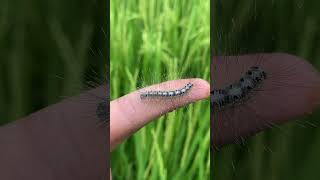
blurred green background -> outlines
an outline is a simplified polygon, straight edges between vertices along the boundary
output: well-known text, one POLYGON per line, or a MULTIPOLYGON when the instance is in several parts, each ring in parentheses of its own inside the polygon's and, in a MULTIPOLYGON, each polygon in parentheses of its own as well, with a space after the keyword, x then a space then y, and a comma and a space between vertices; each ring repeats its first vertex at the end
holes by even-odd
MULTIPOLYGON (((214 0, 214 35, 212 40, 215 54, 227 53, 266 52, 287 52, 304 58, 308 60, 318 69, 320 69, 320 14, 319 12, 320 2, 315 0, 283 0, 279 1, 273 0, 268 1, 264 0, 214 0), (224 38, 219 39, 219 35, 224 38)), ((222 180, 236 179, 257 180, 281 180, 285 179, 296 180, 307 180, 320 179, 319 163, 320 161, 320 135, 319 122, 320 113, 319 109, 317 112, 296 122, 289 123, 283 126, 261 133, 254 137, 249 139, 246 146, 233 145, 225 147, 221 151, 214 154, 213 171, 213 179, 222 180)))
POLYGON ((51 104, 61 100, 65 96, 77 94, 87 86, 85 82, 97 78, 101 80, 105 79, 106 70, 104 65, 106 62, 106 34, 103 30, 106 22, 106 1, 78 0, 56 0, 52 1, 34 0, 23 1, 19 0, 0 0, 0 125, 4 124, 51 104))
MULTIPOLYGON (((111 99, 117 98, 141 87, 168 80, 181 78, 196 77, 209 80, 210 65, 210 0, 181 0, 177 1, 165 0, 161 1, 155 0, 129 0, 119 1, 111 0, 110 24, 111 28, 111 36, 110 89, 111 99)), ((153 179, 209 179, 210 175, 209 141, 210 137, 209 124, 210 112, 209 99, 165 115, 141 130, 116 149, 112 154, 111 166, 114 179, 153 179)))

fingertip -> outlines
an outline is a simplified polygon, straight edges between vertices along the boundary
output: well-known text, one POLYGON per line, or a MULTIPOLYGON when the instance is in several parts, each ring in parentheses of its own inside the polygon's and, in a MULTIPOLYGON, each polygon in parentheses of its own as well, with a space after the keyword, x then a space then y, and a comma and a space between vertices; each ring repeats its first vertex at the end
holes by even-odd
POLYGON ((189 96, 191 101, 192 102, 197 101, 199 100, 208 98, 210 95, 210 85, 206 80, 198 78, 193 78, 195 79, 190 79, 190 83, 191 81, 194 85, 194 91, 191 91, 189 96))

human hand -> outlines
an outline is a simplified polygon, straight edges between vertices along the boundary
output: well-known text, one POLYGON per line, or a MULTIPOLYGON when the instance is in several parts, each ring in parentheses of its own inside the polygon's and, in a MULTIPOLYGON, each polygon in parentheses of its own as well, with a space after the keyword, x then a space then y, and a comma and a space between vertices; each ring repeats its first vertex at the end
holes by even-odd
POLYGON ((208 82, 204 80, 200 79, 182 79, 178 80, 169 81, 147 87, 140 90, 136 91, 114 100, 110 104, 110 152, 118 145, 148 123, 160 116, 176 109, 183 106, 209 97, 210 93, 210 86, 208 82), (194 85, 187 94, 183 96, 176 98, 169 98, 161 100, 153 100, 141 100, 140 93, 150 90, 156 90, 160 89, 167 90, 180 89, 190 82, 194 85))

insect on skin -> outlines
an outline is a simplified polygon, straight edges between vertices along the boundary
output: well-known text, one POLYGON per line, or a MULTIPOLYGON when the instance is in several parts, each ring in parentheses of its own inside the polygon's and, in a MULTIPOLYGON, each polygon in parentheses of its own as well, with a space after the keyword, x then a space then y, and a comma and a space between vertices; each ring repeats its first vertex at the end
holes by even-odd
POLYGON ((212 102, 214 109, 216 106, 218 110, 223 110, 226 106, 233 105, 244 100, 248 96, 250 92, 260 84, 261 84, 264 79, 266 79, 266 72, 260 67, 256 66, 252 66, 245 74, 243 77, 241 77, 239 81, 232 84, 222 89, 215 90, 211 91, 211 97, 212 95, 211 104, 212 102))
POLYGON ((252 54, 232 56, 221 56, 212 58, 211 77, 212 81, 211 104, 213 110, 211 116, 212 141, 211 141, 213 149, 218 149, 224 145, 233 143, 240 144, 244 143, 246 138, 266 129, 279 126, 279 125, 310 113, 320 104, 320 73, 309 63, 303 59, 293 55, 282 53, 260 53, 258 54, 252 54))
POLYGON ((143 99, 149 98, 166 97, 175 97, 185 95, 193 86, 194 85, 190 82, 183 87, 184 88, 168 91, 147 91, 140 94, 140 98, 143 99))

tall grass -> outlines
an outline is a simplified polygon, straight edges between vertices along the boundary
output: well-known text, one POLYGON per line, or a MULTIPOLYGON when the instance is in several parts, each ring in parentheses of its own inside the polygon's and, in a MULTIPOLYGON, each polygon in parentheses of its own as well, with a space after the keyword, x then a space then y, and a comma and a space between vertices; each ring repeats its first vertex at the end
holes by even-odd
MULTIPOLYGON (((222 1, 216 0, 214 11, 215 13, 215 20, 214 29, 217 34, 221 34, 228 35, 229 41, 225 41, 221 43, 215 43, 219 41, 213 40, 213 46, 217 49, 226 49, 233 47, 239 51, 258 52, 262 51, 271 52, 287 52, 307 59, 318 69, 320 69, 320 36, 318 32, 320 25, 320 15, 317 9, 320 5, 318 1, 313 0, 307 1, 300 0, 266 1, 226 0, 221 4, 222 1)), ((320 149, 320 129, 309 125, 311 123, 319 126, 319 110, 313 115, 299 119, 302 122, 293 122, 272 130, 262 133, 248 140, 248 144, 244 146, 239 146, 235 145, 227 147, 214 155, 214 166, 213 179, 220 179, 227 180, 231 179, 264 180, 291 179, 289 180, 320 179, 320 174, 318 168, 320 157, 319 153, 320 149)))
POLYGON ((102 31, 102 18, 105 22, 106 11, 99 6, 105 3, 82 0, 77 1, 71 0, 43 1, 31 0, 26 3, 14 1, 5 0, 0 2, 0 115, 0 125, 2 125, 38 110, 61 100, 65 96, 70 96, 78 93, 83 89, 87 76, 103 79, 105 69, 99 68, 106 64, 105 54, 106 42, 106 38, 102 31), (96 70, 96 74, 91 72, 96 70))
MULTIPOLYGON (((119 1, 111 0, 110 24, 111 28, 111 38, 110 87, 111 99, 115 99, 140 87, 167 80, 191 77, 196 77, 209 80, 210 65, 210 21, 209 0, 185 0, 175 1, 165 0, 161 1, 153 0, 131 0, 119 1)), ((209 179, 210 174, 209 141, 210 137, 209 122, 209 99, 168 114, 160 118, 142 129, 115 150, 112 154, 111 166, 114 179, 191 179, 209 179)))

